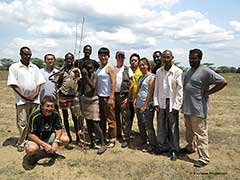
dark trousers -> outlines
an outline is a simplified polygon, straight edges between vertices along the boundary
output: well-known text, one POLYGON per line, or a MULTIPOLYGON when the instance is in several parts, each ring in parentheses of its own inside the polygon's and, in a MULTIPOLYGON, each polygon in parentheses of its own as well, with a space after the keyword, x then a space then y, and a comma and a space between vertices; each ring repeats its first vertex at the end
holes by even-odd
POLYGON ((130 123, 129 114, 130 116, 129 108, 129 104, 126 105, 126 107, 122 107, 122 103, 124 99, 125 101, 125 97, 121 97, 119 93, 115 93, 115 113, 117 129, 117 137, 119 138, 123 137, 124 140, 129 141, 130 139, 130 123))
POLYGON ((134 106, 134 102, 129 102, 129 128, 131 133, 134 118, 135 112, 134 106))
POLYGON ((170 113, 169 110, 169 99, 166 99, 166 109, 161 109, 160 107, 160 111, 157 114, 157 139, 160 150, 178 151, 179 149, 179 114, 178 110, 171 109, 173 110, 170 113))

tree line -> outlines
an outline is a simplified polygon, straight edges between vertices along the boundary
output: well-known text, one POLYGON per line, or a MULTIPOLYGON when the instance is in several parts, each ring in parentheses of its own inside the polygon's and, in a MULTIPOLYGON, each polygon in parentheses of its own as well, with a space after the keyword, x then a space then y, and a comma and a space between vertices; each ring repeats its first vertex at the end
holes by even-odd
MULTIPOLYGON (((236 67, 223 66, 215 67, 213 63, 206 63, 202 64, 204 65, 219 73, 240 73, 240 67, 236 68, 236 67)), ((0 70, 8 70, 11 64, 12 64, 15 62, 11 59, 7 58, 3 58, 1 59, 0 60, 0 70)), ((35 64, 40 68, 43 68, 45 65, 43 60, 39 58, 32 58, 31 62, 35 64)), ((64 63, 64 59, 59 57, 55 59, 57 60, 56 61, 55 65, 60 68, 61 67, 62 67, 64 63)), ((188 69, 185 67, 179 67, 184 71, 186 71, 188 69)), ((152 61, 150 61, 151 66, 154 67, 154 62, 152 61)), ((179 63, 177 62, 174 63, 178 66, 179 66, 179 63)))

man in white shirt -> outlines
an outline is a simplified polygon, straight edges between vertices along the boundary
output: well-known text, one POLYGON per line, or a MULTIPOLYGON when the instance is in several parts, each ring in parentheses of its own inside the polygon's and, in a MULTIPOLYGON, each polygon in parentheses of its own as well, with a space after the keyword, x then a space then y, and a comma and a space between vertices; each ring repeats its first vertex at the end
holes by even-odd
POLYGON ((13 89, 16 99, 17 121, 17 125, 19 132, 20 136, 17 143, 17 149, 20 153, 24 150, 24 146, 23 142, 26 137, 26 133, 27 121, 30 114, 37 109, 40 103, 39 93, 41 85, 45 82, 44 78, 41 73, 38 67, 30 62, 32 54, 30 48, 26 47, 22 47, 20 50, 20 54, 21 58, 19 62, 12 64, 9 69, 8 80, 7 85, 13 89))
POLYGON ((134 75, 131 69, 124 65, 125 55, 126 54, 122 51, 117 51, 116 54, 115 59, 116 57, 116 63, 117 63, 115 67, 116 73, 116 77, 115 98, 115 113, 117 128, 117 137, 118 139, 122 139, 123 141, 121 145, 122 148, 126 148, 129 144, 130 140, 130 116, 129 103, 131 96, 133 84, 133 75, 134 75), (122 133, 123 131, 123 135, 122 137, 122 133))
POLYGON ((170 50, 165 50, 162 55, 162 61, 164 66, 163 66, 157 70, 155 83, 154 96, 154 105, 157 112, 157 139, 159 146, 159 153, 170 152, 171 154, 171 160, 176 160, 176 154, 179 150, 179 126, 178 128, 179 120, 179 110, 182 105, 183 95, 182 74, 182 70, 174 65, 171 60, 175 59, 170 50))

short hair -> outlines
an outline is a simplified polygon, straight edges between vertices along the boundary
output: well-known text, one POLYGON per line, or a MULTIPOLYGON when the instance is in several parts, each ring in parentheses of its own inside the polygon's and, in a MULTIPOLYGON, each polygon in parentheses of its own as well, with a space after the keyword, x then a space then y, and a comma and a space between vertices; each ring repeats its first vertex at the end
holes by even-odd
POLYGON ((55 102, 55 98, 53 96, 49 95, 45 95, 42 99, 41 101, 41 105, 43 105, 48 102, 53 102, 54 103, 55 102))
POLYGON ((134 56, 137 57, 138 60, 140 60, 140 55, 136 53, 135 53, 131 54, 131 55, 129 59, 130 62, 132 60, 130 59, 134 56))
POLYGON ((44 56, 44 60, 46 60, 47 56, 51 56, 55 59, 53 60, 56 60, 55 55, 50 53, 49 53, 44 56))
POLYGON ((162 55, 161 51, 158 50, 154 52, 153 55, 153 56, 158 53, 161 55, 162 55))
POLYGON ((110 50, 109 49, 105 47, 101 47, 98 51, 98 55, 103 54, 105 54, 109 56, 110 54, 110 50))
POLYGON ((27 49, 30 50, 30 48, 26 46, 20 48, 20 53, 22 53, 23 49, 27 49))
POLYGON ((65 56, 65 60, 67 56, 70 55, 74 58, 74 55, 72 53, 68 52, 65 56))
POLYGON ((92 49, 91 45, 85 45, 83 49, 84 49, 88 47, 92 49))
POLYGON ((199 49, 193 49, 188 52, 191 54, 192 54, 196 53, 200 59, 202 59, 202 55, 203 55, 202 51, 199 49))
POLYGON ((151 66, 148 59, 145 57, 140 59, 138 64, 142 61, 148 65, 148 71, 151 71, 151 66))

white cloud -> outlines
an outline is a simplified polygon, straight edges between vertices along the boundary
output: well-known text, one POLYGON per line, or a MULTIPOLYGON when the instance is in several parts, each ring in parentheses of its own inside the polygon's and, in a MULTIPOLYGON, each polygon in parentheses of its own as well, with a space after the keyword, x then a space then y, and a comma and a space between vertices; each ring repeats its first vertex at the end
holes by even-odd
POLYGON ((240 32, 240 21, 230 21, 230 24, 234 30, 235 31, 240 32))

